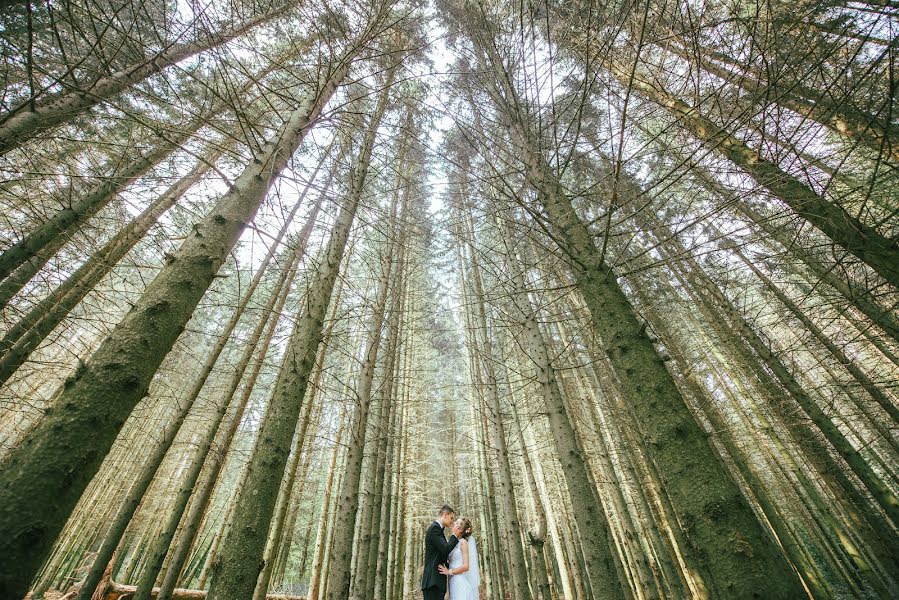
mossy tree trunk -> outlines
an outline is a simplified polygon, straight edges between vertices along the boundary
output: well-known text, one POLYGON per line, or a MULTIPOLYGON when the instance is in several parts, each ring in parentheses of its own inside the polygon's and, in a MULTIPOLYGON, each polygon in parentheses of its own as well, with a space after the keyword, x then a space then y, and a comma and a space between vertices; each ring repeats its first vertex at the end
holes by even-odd
MULTIPOLYGON (((214 407, 214 413, 197 445, 192 461, 180 483, 179 489, 169 507, 169 514, 164 527, 157 535, 149 551, 148 563, 138 584, 133 600, 148 600, 184 512, 221 424, 225 417, 233 394, 226 394, 214 407)), ((310 187, 308 185, 287 216, 281 230, 274 240, 238 306, 225 326, 187 397, 182 403, 192 405, 198 397, 250 301, 275 256, 275 252, 283 240, 310 187)), ((316 222, 321 204, 321 198, 312 208, 294 250, 288 252, 287 264, 292 266, 304 252, 306 243, 316 222)), ((269 298, 269 303, 274 302, 281 288, 290 284, 286 279, 293 269, 289 268, 284 271, 281 281, 269 298)), ((259 330, 270 315, 264 312, 255 330, 259 330)), ((326 151, 324 156, 318 164, 312 176, 313 179, 327 156, 326 151)), ((232 386, 237 378, 233 376, 232 386)))

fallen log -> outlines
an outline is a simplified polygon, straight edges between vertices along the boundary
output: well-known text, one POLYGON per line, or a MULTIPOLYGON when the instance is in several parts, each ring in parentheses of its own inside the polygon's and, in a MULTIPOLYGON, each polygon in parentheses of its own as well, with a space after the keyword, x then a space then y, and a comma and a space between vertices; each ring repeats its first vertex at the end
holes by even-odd
MULTIPOLYGON (((111 580, 103 600, 131 600, 136 592, 137 586, 119 584, 111 580)), ((205 600, 206 596, 206 590, 201 590, 177 588, 172 592, 172 600, 205 600)), ((306 600, 306 596, 293 596, 282 594, 266 594, 266 600, 306 600)), ((151 598, 155 598, 159 592, 159 588, 154 588, 151 593, 151 598)))
MULTIPOLYGON (((99 588, 91 600, 131 600, 136 592, 137 586, 120 584, 106 579, 102 588, 99 588)), ((206 600, 206 590, 200 590, 176 588, 171 595, 172 600, 206 600)), ((294 596, 283 594, 266 594, 266 600, 307 600, 305 596, 294 596)), ((74 600, 77 596, 79 590, 75 588, 67 592, 64 596, 60 596, 58 600, 74 600)), ((156 598, 160 588, 154 588, 151 593, 151 598, 156 598)))

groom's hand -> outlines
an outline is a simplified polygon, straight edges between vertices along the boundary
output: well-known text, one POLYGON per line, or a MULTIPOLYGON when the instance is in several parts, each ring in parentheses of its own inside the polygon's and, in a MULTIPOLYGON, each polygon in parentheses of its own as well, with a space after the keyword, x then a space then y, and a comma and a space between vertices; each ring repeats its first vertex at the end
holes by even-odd
POLYGON ((438 566, 438 572, 442 575, 451 575, 450 571, 446 565, 442 564, 438 566))

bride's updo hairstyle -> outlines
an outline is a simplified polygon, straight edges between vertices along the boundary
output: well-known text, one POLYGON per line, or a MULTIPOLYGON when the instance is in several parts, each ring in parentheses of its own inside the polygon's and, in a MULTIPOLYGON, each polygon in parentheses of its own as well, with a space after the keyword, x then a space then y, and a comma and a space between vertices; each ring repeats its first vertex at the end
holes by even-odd
POLYGON ((471 520, 465 517, 461 517, 456 521, 461 525, 462 531, 462 538, 467 538, 472 535, 473 531, 471 520))

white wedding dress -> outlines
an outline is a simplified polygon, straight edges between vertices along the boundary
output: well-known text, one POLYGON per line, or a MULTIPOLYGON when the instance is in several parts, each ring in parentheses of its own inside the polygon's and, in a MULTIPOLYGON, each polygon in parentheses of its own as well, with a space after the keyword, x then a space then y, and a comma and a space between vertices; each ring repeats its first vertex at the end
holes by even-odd
MULTIPOLYGON (((479 594, 480 577, 476 543, 473 537, 468 537, 469 570, 463 573, 449 577, 449 600, 478 600, 479 594)), ((456 545, 449 555, 449 568, 454 569, 463 566, 461 543, 456 545)))

